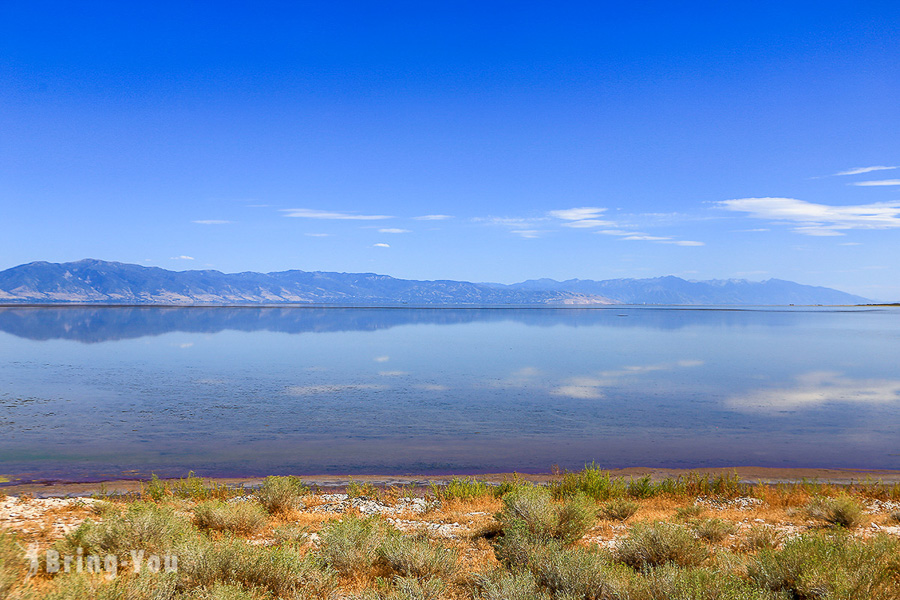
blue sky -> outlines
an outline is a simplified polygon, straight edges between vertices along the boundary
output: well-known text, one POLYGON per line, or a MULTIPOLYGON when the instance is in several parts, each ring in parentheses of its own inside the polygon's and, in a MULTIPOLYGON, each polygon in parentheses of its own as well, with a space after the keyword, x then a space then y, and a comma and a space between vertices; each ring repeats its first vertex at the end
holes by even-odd
POLYGON ((691 279, 776 277, 841 289, 881 300, 900 300, 900 2, 444 2, 53 2, 2 0, 0 9, 0 269, 35 260, 66 261, 89 257, 177 269, 373 271, 404 278, 510 282, 539 277, 596 279, 676 275, 691 279))

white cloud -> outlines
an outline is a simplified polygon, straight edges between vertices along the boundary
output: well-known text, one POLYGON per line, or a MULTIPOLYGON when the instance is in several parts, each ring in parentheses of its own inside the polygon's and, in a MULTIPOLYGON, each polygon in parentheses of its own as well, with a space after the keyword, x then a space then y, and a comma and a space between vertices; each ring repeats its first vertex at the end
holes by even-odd
POLYGON ((727 200, 717 203, 718 207, 735 212, 743 212, 754 218, 793 223, 795 232, 812 236, 831 236, 842 235, 841 230, 862 229, 887 229, 900 227, 900 202, 861 205, 833 206, 813 203, 791 198, 764 197, 727 200))
POLYGON ((646 235, 641 232, 637 232, 614 229, 612 230, 601 230, 594 233, 606 235, 619 236, 646 235))
POLYGON ((872 166, 866 167, 855 168, 839 172, 833 175, 837 176, 854 175, 867 173, 875 171, 889 170, 896 169, 896 166, 872 166))
POLYGON ((514 230, 509 233, 515 234, 527 239, 534 239, 540 237, 540 231, 536 230, 514 230))
POLYGON ((394 228, 384 228, 377 230, 381 233, 394 234, 410 233, 411 231, 406 229, 394 228))
POLYGON ((604 397, 603 389, 618 384, 622 378, 638 376, 659 371, 669 371, 678 368, 692 368, 705 365, 704 360, 684 359, 672 363, 626 366, 618 370, 604 371, 596 374, 600 377, 576 377, 566 380, 564 385, 557 387, 549 392, 553 395, 565 396, 578 399, 598 399, 604 397))
POLYGON ((574 208, 550 211, 548 213, 549 216, 564 220, 577 221, 588 219, 595 219, 608 209, 605 208, 593 207, 582 207, 578 208, 574 208))
POLYGON ((670 241, 662 241, 661 243, 671 244, 680 246, 689 247, 695 247, 704 246, 705 244, 704 242, 687 240, 672 240, 670 241))
POLYGON ((384 356, 379 356, 372 359, 376 362, 380 362, 380 363, 389 361, 390 357, 386 355, 382 355, 384 356))
POLYGON ((564 396, 577 399, 599 399, 604 397, 604 395, 599 388, 591 386, 565 385, 557 388, 551 391, 552 395, 564 396))
POLYGON ((191 222, 196 224, 209 225, 220 225, 232 223, 232 221, 224 220, 196 220, 191 222))
POLYGON ((304 233, 305 236, 312 237, 327 237, 331 235, 332 234, 324 233, 304 233))
POLYGON ((396 370, 398 371, 379 371, 379 376, 389 376, 387 377, 396 376, 404 376, 409 375, 409 372, 396 370))
POLYGON ((857 242, 844 242, 839 244, 839 245, 844 246, 855 246, 862 245, 861 243, 857 242))
POLYGON ((730 398, 725 403, 732 408, 755 412, 780 412, 812 407, 832 403, 874 404, 900 403, 900 380, 876 379, 855 379, 843 377, 839 373, 827 372, 811 372, 795 377, 795 385, 785 388, 759 390, 730 398))
POLYGON ((542 218, 501 217, 476 217, 471 220, 478 223, 484 223, 490 225, 506 226, 511 227, 523 228, 535 225, 536 223, 546 220, 542 218))
POLYGON ((170 260, 195 260, 193 257, 185 255, 181 255, 179 256, 171 257, 170 260))
POLYGON ((593 219, 583 219, 585 220, 580 220, 563 223, 563 226, 567 227, 578 228, 606 227, 615 226, 615 222, 593 219))
POLYGON ((376 243, 372 245, 374 246, 372 247, 385 248, 390 248, 390 245, 385 243, 376 243))
POLYGON ((386 215, 363 215, 348 213, 325 211, 310 209, 300 208, 298 209, 280 209, 284 212, 286 217, 318 219, 343 220, 380 220, 394 218, 386 215))
POLYGON ((900 185, 900 179, 890 179, 886 180, 875 180, 855 182, 848 184, 855 186, 896 186, 900 185))
POLYGON ((671 240, 671 237, 666 237, 646 235, 630 235, 622 238, 622 239, 627 240, 652 241, 664 241, 671 240))
POLYGON ((452 219, 453 217, 449 215, 437 214, 433 214, 431 215, 425 215, 413 217, 414 220, 431 221, 436 220, 443 220, 452 219))

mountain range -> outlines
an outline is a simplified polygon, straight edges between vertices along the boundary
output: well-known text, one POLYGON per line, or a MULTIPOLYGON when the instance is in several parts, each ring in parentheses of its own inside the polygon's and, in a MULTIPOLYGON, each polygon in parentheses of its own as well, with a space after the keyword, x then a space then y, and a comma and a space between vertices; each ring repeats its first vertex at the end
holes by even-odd
POLYGON ((560 282, 550 279, 537 279, 514 284, 476 283, 447 280, 423 281, 399 279, 374 273, 345 273, 293 270, 269 273, 247 272, 228 274, 212 270, 172 271, 132 264, 87 259, 68 263, 34 262, 0 271, 0 304, 72 304, 171 305, 317 304, 369 306, 512 305, 608 305, 612 304, 745 305, 773 305, 850 304, 867 303, 868 299, 828 288, 811 286, 775 279, 758 282, 735 280, 690 281, 672 276, 644 279, 619 279, 599 281, 574 279, 560 282))

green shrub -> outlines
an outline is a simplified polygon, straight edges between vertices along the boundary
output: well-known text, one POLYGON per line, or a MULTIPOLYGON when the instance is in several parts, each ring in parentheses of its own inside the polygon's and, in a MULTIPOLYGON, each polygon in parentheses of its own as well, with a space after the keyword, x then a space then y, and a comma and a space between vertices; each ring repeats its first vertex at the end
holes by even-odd
POLYGON ((415 578, 398 576, 393 579, 393 587, 381 593, 370 591, 362 596, 360 600, 438 600, 444 598, 445 583, 441 580, 436 578, 421 580, 415 578))
POLYGON ((205 500, 213 498, 221 499, 225 499, 236 496, 237 492, 223 484, 217 484, 213 482, 208 485, 204 483, 202 478, 195 476, 194 472, 190 471, 186 477, 171 482, 171 492, 174 496, 195 501, 205 500))
POLYGON ((640 577, 635 579, 627 597, 631 600, 666 600, 670 599, 685 600, 779 600, 775 593, 756 587, 735 574, 726 572, 719 569, 684 568, 669 564, 649 569, 640 577))
POLYGON ((896 524, 900 524, 900 510, 894 510, 896 511, 892 511, 889 515, 889 521, 894 523, 896 524))
POLYGON ((694 534, 699 538, 710 543, 716 543, 721 541, 729 535, 734 534, 737 528, 733 523, 719 519, 700 519, 689 522, 689 527, 694 534))
POLYGON ((782 550, 761 550, 748 567, 748 575, 751 581, 766 589, 787 594, 793 599, 810 600, 823 598, 881 600, 895 600, 900 597, 900 581, 897 576, 900 568, 900 542, 882 535, 866 540, 860 540, 846 534, 829 535, 819 532, 798 537, 785 543, 782 550))
POLYGON ((193 590, 190 594, 182 596, 185 600, 264 600, 268 595, 263 596, 263 592, 258 593, 244 588, 239 585, 218 583, 209 588, 193 590))
POLYGON ((600 516, 610 520, 625 521, 636 513, 640 509, 640 505, 636 502, 623 499, 618 499, 605 503, 598 512, 598 516, 600 516))
POLYGON ((445 501, 450 500, 470 500, 481 497, 489 496, 493 495, 492 488, 486 482, 477 480, 474 478, 454 478, 445 485, 441 486, 434 484, 430 486, 432 493, 435 497, 445 501))
POLYGON ((202 537, 196 537, 179 546, 176 550, 178 557, 178 574, 183 588, 209 588, 217 584, 240 585, 251 588, 256 587, 265 589, 278 596, 290 596, 300 593, 316 596, 324 596, 335 587, 334 575, 315 554, 302 555, 291 548, 256 546, 236 538, 227 537, 215 541, 202 537))
POLYGON ((715 496, 732 498, 749 494, 752 488, 750 485, 742 483, 736 472, 714 475, 707 473, 692 472, 677 478, 676 494, 690 497, 707 496, 715 496))
POLYGON ((101 555, 112 554, 117 555, 121 561, 125 557, 130 558, 130 550, 144 550, 147 555, 154 553, 161 554, 169 551, 178 542, 195 534, 191 524, 184 517, 178 516, 171 507, 161 506, 153 503, 137 502, 130 505, 124 513, 107 510, 103 521, 98 522, 88 519, 56 545, 61 554, 74 554, 80 546, 86 554, 96 553, 101 555))
POLYGON ((501 569, 489 573, 476 575, 475 580, 476 599, 481 600, 550 600, 548 594, 540 589, 534 576, 530 571, 523 571, 511 572, 501 569))
POLYGON ((627 574, 623 572, 622 567, 614 564, 607 555, 579 548, 564 548, 557 543, 549 543, 536 548, 528 558, 527 567, 535 577, 539 585, 551 592, 554 598, 575 598, 591 600, 597 600, 620 597, 626 588, 627 574))
POLYGON ((329 522, 320 533, 321 543, 319 553, 328 565, 345 575, 351 575, 369 568, 379 559, 378 550, 389 536, 398 535, 397 531, 380 518, 375 516, 366 518, 347 516, 342 520, 329 522))
POLYGON ((162 499, 171 494, 167 482, 159 479, 157 475, 151 473, 151 481, 146 484, 146 488, 141 484, 141 496, 149 496, 154 502, 160 502, 162 499))
POLYGON ((749 551, 756 551, 764 549, 775 549, 781 542, 782 536, 777 530, 772 527, 754 525, 744 533, 741 543, 743 549, 749 551))
POLYGON ((568 499, 560 505, 554 503, 549 492, 543 488, 532 486, 519 488, 503 497, 504 506, 497 518, 506 533, 516 530, 526 532, 528 536, 538 540, 554 539, 559 540, 564 544, 569 544, 581 538, 594 523, 596 510, 594 504, 580 493, 568 499))
POLYGON ((708 555, 706 548, 696 540, 686 528, 680 525, 658 521, 651 523, 640 523, 631 527, 627 536, 618 543, 616 552, 618 560, 636 569, 644 569, 670 563, 682 566, 694 566, 700 564, 708 555))
POLYGON ((410 576, 419 578, 438 577, 449 577, 455 572, 457 559, 457 555, 455 551, 429 542, 425 537, 412 537, 400 535, 388 535, 376 550, 377 555, 385 565, 400 576, 410 576))
POLYGON ((809 518, 824 521, 834 527, 854 528, 862 524, 864 520, 864 516, 861 506, 854 500, 847 496, 843 495, 834 498, 820 497, 815 498, 806 505, 804 510, 809 518))
POLYGON ((581 472, 564 474, 561 481, 552 485, 551 489, 555 498, 560 499, 567 498, 582 494, 597 501, 607 500, 613 498, 623 497, 626 492, 626 484, 621 478, 613 479, 608 472, 602 470, 594 463, 590 463, 581 472))
POLYGON ((303 484, 300 478, 295 476, 268 476, 255 495, 264 508, 271 514, 281 514, 301 508, 303 504, 303 497, 309 493, 309 488, 303 484))
POLYGON ((202 530, 228 531, 243 534, 254 534, 265 526, 268 519, 265 510, 257 504, 248 502, 225 503, 219 500, 209 500, 196 505, 193 510, 195 525, 202 530))
POLYGON ((15 586, 17 581, 25 576, 27 569, 24 558, 24 548, 20 545, 16 536, 4 530, 0 530, 0 598, 6 598, 10 590, 15 586))
POLYGON ((649 475, 636 479, 631 479, 626 487, 627 495, 633 498, 640 499, 644 499, 652 497, 656 494, 656 487, 652 481, 651 476, 649 475))
POLYGON ((348 484, 346 492, 349 498, 357 498, 378 499, 378 490, 371 482, 359 483, 351 478, 348 484))
POLYGON ((694 504, 686 507, 678 507, 675 512, 675 519, 684 521, 699 518, 706 512, 706 508, 701 505, 694 504))
POLYGON ((301 526, 294 523, 290 523, 277 527, 273 531, 273 537, 276 543, 284 545, 287 544, 295 544, 305 541, 308 537, 310 532, 308 526, 301 526))
POLYGON ((176 575, 170 574, 144 572, 135 576, 120 573, 117 577, 111 580, 82 573, 58 574, 53 580, 44 586, 33 586, 15 596, 16 600, 82 600, 86 599, 97 600, 174 600, 176 596, 176 575))

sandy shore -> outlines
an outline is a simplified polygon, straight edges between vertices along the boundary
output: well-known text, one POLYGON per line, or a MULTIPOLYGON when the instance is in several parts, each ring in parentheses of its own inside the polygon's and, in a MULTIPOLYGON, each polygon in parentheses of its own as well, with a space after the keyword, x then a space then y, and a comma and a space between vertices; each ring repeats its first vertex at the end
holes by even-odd
MULTIPOLYGON (((809 468, 774 468, 743 466, 745 467, 680 469, 634 467, 607 470, 614 477, 642 477, 648 475, 655 480, 675 477, 689 473, 731 474, 736 472, 741 481, 750 483, 761 482, 770 484, 800 481, 804 479, 815 480, 821 483, 846 484, 870 480, 881 481, 888 484, 900 483, 900 470, 864 470, 809 468)), ((122 479, 98 482, 38 482, 20 483, 12 482, 0 485, 0 491, 17 496, 25 494, 37 497, 86 496, 101 492, 116 494, 139 491, 143 481, 122 479)), ((432 483, 441 484, 461 475, 310 475, 297 474, 308 484, 315 485, 324 490, 343 491, 350 482, 371 483, 379 487, 397 485, 426 487, 432 483)), ((529 474, 497 473, 474 475, 477 479, 497 483, 517 477, 521 479, 537 483, 545 483, 558 479, 559 475, 547 474, 529 474)), ((262 483, 262 477, 232 478, 204 478, 207 482, 237 487, 256 488, 262 483)))

